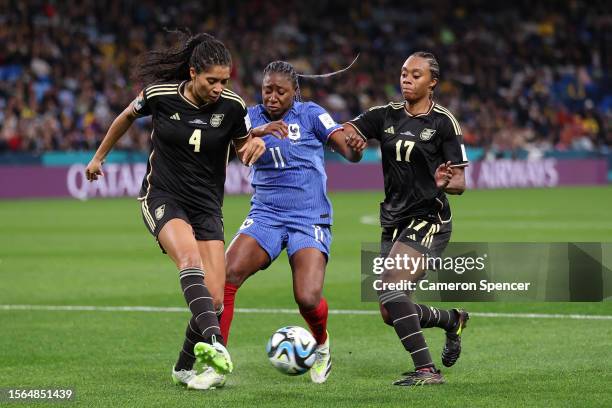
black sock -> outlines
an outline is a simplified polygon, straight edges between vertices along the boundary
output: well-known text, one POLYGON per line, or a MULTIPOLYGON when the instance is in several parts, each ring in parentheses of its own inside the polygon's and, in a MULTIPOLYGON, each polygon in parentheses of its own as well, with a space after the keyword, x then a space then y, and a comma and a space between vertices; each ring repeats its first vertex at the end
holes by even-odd
POLYGON ((205 340, 204 339, 195 328, 197 326, 193 315, 187 325, 183 347, 180 353, 177 361, 175 365, 175 370, 190 370, 192 369, 196 359, 193 350, 193 348, 197 342, 201 342, 205 340))
POLYGON ((393 322, 394 328, 404 347, 410 354, 416 369, 434 366, 429 350, 422 332, 416 306, 404 292, 400 291, 384 291, 379 294, 379 298, 381 303, 387 310, 393 322))
POLYGON ((434 307, 421 304, 415 304, 418 315, 420 320, 420 324, 422 328, 438 327, 443 329, 449 331, 456 327, 458 320, 457 313, 453 310, 438 309, 434 307))
POLYGON ((216 313, 214 309, 212 298, 204 282, 204 272, 198 268, 187 268, 180 271, 179 275, 184 297, 192 314, 194 320, 197 327, 193 327, 200 333, 204 340, 203 341, 211 344, 217 341, 224 343, 222 338, 216 313))

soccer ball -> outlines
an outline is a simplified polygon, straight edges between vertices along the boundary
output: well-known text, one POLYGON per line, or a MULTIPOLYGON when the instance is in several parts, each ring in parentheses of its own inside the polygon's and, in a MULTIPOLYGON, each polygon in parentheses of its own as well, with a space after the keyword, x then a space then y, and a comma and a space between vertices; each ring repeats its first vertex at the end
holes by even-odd
POLYGON ((271 336, 267 344, 266 349, 271 364, 282 373, 294 376, 306 373, 312 366, 316 358, 315 351, 317 344, 310 332, 301 327, 293 326, 288 326, 279 329, 271 336))

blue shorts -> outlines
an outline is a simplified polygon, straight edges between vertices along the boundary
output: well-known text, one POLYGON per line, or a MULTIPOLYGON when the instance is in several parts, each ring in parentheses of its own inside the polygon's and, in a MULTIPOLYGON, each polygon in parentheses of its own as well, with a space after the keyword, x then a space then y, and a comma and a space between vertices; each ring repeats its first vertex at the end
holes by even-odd
POLYGON ((252 210, 249 214, 241 226, 236 235, 243 234, 253 237, 258 243, 268 254, 272 263, 286 247, 289 258, 298 251, 304 248, 315 248, 322 252, 328 261, 332 237, 331 230, 329 225, 321 224, 309 224, 300 220, 292 219, 289 217, 280 217, 276 214, 257 210, 252 210))

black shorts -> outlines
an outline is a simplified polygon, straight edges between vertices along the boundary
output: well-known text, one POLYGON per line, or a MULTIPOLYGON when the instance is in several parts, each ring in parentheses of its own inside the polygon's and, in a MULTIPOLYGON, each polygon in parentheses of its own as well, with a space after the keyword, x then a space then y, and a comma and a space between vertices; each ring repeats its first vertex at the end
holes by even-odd
POLYGON ((452 228, 452 222, 442 223, 437 223, 419 218, 413 218, 395 227, 384 227, 381 236, 381 255, 386 257, 389 253, 394 243, 398 241, 408 245, 423 254, 427 254, 431 256, 440 257, 450 240, 452 228))
POLYGON ((172 196, 166 193, 152 191, 145 198, 141 199, 141 209, 145 225, 151 233, 157 238, 159 233, 164 225, 169 221, 176 218, 181 219, 191 225, 196 240, 200 241, 215 240, 224 241, 224 234, 223 221, 221 217, 204 213, 199 209, 194 209, 181 203, 172 196))

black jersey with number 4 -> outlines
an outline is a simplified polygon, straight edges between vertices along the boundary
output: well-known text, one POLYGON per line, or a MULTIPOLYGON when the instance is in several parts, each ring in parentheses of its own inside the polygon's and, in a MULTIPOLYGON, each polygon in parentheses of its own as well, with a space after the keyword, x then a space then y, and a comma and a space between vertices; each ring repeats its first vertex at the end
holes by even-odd
POLYGON ((429 111, 423 114, 412 115, 405 110, 404 103, 391 102, 387 105, 372 108, 349 122, 365 139, 377 139, 380 143, 384 176, 385 198, 380 207, 380 219, 382 227, 394 227, 413 217, 421 217, 436 222, 447 223, 451 218, 450 208, 445 193, 436 186, 434 175, 436 169, 440 164, 450 161, 455 166, 466 166, 468 163, 462 141, 462 133, 458 122, 446 108, 432 102, 429 111))
POLYGON ((153 129, 151 136, 152 145, 148 163, 147 172, 142 184, 140 199, 145 199, 153 191, 159 190, 173 195, 179 201, 193 209, 221 217, 227 160, 231 141, 246 137, 250 126, 245 104, 238 95, 228 90, 224 90, 216 102, 200 106, 195 105, 184 96, 185 81, 181 83, 156 84, 146 87, 132 104, 133 110, 137 116, 152 115, 153 129))

